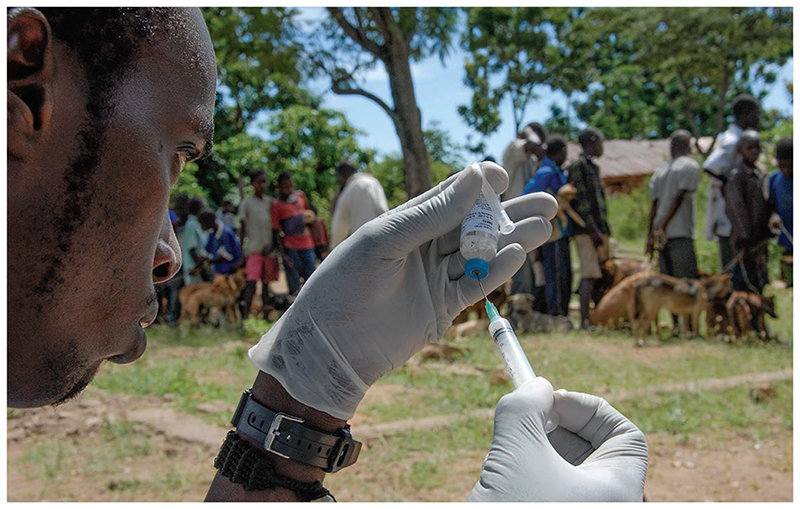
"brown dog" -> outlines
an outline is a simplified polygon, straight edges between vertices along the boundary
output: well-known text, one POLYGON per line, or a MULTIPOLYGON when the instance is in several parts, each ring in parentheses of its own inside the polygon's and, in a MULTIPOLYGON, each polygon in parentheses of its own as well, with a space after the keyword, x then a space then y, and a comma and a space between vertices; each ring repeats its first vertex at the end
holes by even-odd
POLYGON ((643 278, 655 274, 647 269, 646 271, 639 272, 625 278, 618 284, 609 290, 602 298, 594 309, 590 310, 589 315, 589 321, 591 325, 601 326, 616 327, 630 322, 630 303, 634 294, 636 283, 643 278))
POLYGON ((681 325, 682 333, 686 331, 687 322, 686 317, 691 316, 692 335, 696 335, 699 328, 700 313, 707 307, 708 299, 708 292, 706 286, 699 280, 683 279, 675 278, 661 274, 654 274, 641 279, 636 283, 633 297, 630 303, 631 308, 629 312, 632 320, 632 328, 634 337, 639 345, 643 344, 642 338, 645 331, 648 335, 651 330, 651 323, 656 320, 660 309, 665 308, 675 315, 681 317, 681 325))
POLYGON ((237 299, 241 290, 243 278, 238 273, 232 277, 219 274, 214 277, 213 281, 200 283, 182 288, 179 297, 182 307, 180 321, 182 322, 187 319, 191 320, 192 325, 197 326, 207 318, 215 311, 217 315, 223 317, 232 324, 241 321, 237 303, 237 299))
MULTIPOLYGON (((452 325, 460 324, 468 321, 470 313, 476 313, 478 319, 488 318, 485 308, 484 300, 481 300, 471 306, 470 306, 463 311, 453 320, 452 325)), ((511 281, 507 281, 488 294, 487 298, 491 302, 499 309, 504 304, 505 304, 509 296, 511 284, 511 281)))
POLYGON ((602 278, 595 282, 593 294, 601 298, 613 288, 631 275, 652 269, 651 265, 646 261, 634 258, 610 258, 601 265, 602 278))
POLYGON ((726 308, 732 336, 738 338, 752 331, 765 340, 770 340, 765 321, 765 313, 777 319, 773 296, 765 296, 746 292, 736 291, 731 294, 726 304, 726 308))

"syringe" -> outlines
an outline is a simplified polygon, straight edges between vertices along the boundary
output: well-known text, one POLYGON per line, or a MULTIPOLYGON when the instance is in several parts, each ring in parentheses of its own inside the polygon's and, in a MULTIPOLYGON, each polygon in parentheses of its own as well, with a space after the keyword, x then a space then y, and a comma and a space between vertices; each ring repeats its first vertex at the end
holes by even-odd
MULTIPOLYGON (((490 320, 489 331, 500 354, 513 384, 517 388, 536 378, 535 374, 530 365, 508 320, 504 319, 492 303, 486 299, 485 306, 490 320)), ((550 433, 558 426, 559 420, 558 415, 552 411, 545 424, 545 433, 550 433)), ((483 287, 479 280, 482 292, 483 287)))

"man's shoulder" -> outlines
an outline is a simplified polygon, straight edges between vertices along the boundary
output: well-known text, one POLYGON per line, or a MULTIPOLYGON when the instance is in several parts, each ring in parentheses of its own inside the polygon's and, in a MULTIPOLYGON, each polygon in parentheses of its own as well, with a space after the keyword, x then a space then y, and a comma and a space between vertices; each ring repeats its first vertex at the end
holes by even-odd
POLYGON ((677 158, 674 162, 671 169, 673 171, 693 171, 698 172, 700 171, 700 167, 696 160, 689 156, 684 155, 677 158))

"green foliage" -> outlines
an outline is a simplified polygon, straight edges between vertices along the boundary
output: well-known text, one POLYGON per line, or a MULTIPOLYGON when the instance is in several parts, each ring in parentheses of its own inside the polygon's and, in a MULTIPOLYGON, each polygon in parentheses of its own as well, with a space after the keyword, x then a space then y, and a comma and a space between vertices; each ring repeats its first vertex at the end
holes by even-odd
POLYGON ((567 111, 556 103, 550 104, 550 116, 543 124, 548 133, 555 134, 559 134, 569 139, 576 140, 580 130, 576 122, 570 119, 567 111))
POLYGON ((548 75, 545 65, 545 53, 548 41, 546 18, 547 9, 527 7, 476 7, 467 9, 467 28, 462 37, 462 46, 470 54, 465 62, 466 84, 473 89, 470 105, 460 105, 457 110, 467 124, 485 137, 499 129, 501 118, 498 108, 502 99, 507 96, 511 99, 515 134, 520 131, 526 107, 537 97, 534 91, 535 87, 545 83, 548 75))
POLYGON ((627 194, 619 193, 607 197, 607 205, 612 237, 617 239, 628 240, 641 240, 642 250, 644 246, 644 237, 648 229, 648 222, 651 202, 647 185, 643 184, 627 194))
MULTIPOLYGON (((792 8, 528 8, 484 7, 467 9, 467 26, 461 45, 471 54, 465 63, 466 83, 474 90, 471 104, 459 106, 459 112, 468 124, 484 136, 497 130, 502 120, 498 108, 506 93, 512 99, 515 129, 519 128, 525 106, 531 100, 534 86, 546 85, 571 97, 575 91, 583 95, 572 104, 582 122, 599 128, 609 138, 664 138, 680 127, 690 129, 695 136, 714 136, 724 128, 726 117, 730 115, 730 102, 736 94, 747 92, 762 98, 766 93, 766 86, 776 80, 775 66, 784 64, 792 55, 792 8)), ((778 120, 777 112, 765 112, 761 128, 768 128, 778 120)), ((551 127, 566 128, 561 112, 553 109, 551 127)))
MULTIPOLYGON (((563 25, 559 41, 566 46, 574 46, 573 55, 580 51, 584 55, 573 63, 586 74, 588 99, 575 105, 583 122, 600 127, 608 138, 666 137, 677 128, 689 128, 695 136, 714 135, 722 131, 732 98, 743 91, 761 97, 767 92, 761 85, 772 83, 776 77, 772 66, 784 64, 791 55, 792 9, 787 8, 599 8, 575 11, 563 25)), ((774 121, 774 113, 763 120, 774 121)))

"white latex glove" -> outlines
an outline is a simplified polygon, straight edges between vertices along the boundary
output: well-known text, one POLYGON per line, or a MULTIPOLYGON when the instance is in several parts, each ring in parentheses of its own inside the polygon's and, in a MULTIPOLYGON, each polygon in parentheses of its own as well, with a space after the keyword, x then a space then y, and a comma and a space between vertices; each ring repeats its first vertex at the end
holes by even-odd
MULTIPOLYGON (((351 418, 369 386, 386 373, 401 365, 426 344, 440 339, 456 315, 482 297, 478 283, 463 274, 465 260, 459 253, 460 225, 478 197, 482 182, 480 170, 468 168, 425 193, 367 223, 334 249, 304 285, 292 306, 249 353, 252 362, 262 371, 276 378, 294 399, 341 419, 351 418)), ((500 235, 498 255, 490 262, 490 273, 482 282, 487 293, 509 279, 525 261, 527 253, 549 239, 551 228, 549 221, 557 211, 556 201, 544 192, 512 199, 504 206, 517 227, 509 236, 500 235)), ((493 163, 481 163, 481 168, 490 184, 499 193, 506 188, 508 180, 505 170, 493 163)))
POLYGON ((600 502, 623 501, 642 502, 647 467, 647 444, 644 434, 626 418, 600 397, 561 390, 554 393, 551 384, 540 377, 501 398, 496 409, 493 440, 480 477, 469 497, 469 501, 543 501, 550 502, 573 501, 596 501, 600 502), (560 425, 548 436, 544 429, 546 417, 552 408, 560 418, 560 425))

